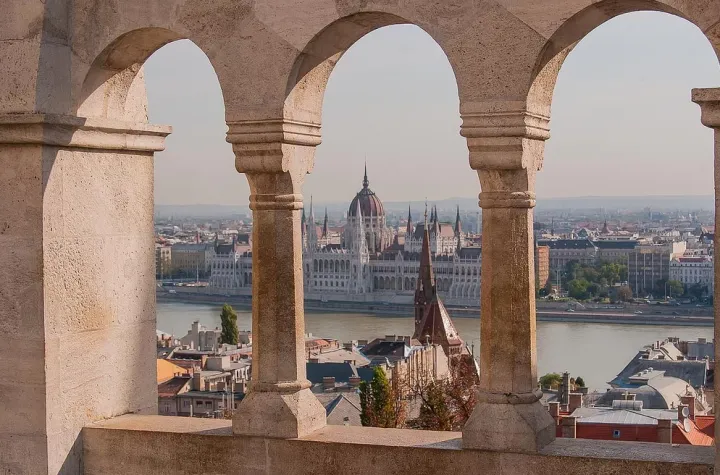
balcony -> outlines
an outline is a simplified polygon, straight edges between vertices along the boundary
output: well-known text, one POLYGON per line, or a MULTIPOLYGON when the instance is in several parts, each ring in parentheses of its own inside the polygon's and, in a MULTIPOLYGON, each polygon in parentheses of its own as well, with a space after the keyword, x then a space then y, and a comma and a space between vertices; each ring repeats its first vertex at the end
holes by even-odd
MULTIPOLYGON (((635 10, 657 10, 684 17, 700 28, 718 51, 719 0, 630 0, 570 2, 557 0, 477 1, 409 0, 402 2, 312 0, 280 2, 130 0, 82 2, 5 0, 0 31, 0 204, 0 362, 13 369, 0 380, 0 474, 372 473, 611 474, 708 474, 714 471, 715 448, 556 439, 552 420, 540 403, 537 388, 533 242, 532 229, 536 174, 541 170, 550 129, 550 106, 559 68, 575 44, 604 21, 635 10), (483 224, 481 370, 478 405, 462 433, 325 426, 325 410, 310 391, 305 369, 301 234, 302 187, 320 141, 322 95, 335 62, 355 41, 374 29, 395 24, 416 24, 435 38, 453 66, 458 85, 462 135, 467 141, 470 174, 479 176, 483 224), (253 383, 232 421, 158 417, 155 366, 155 256, 152 239, 154 153, 163 149, 171 128, 147 124, 147 103, 140 65, 157 49, 178 39, 190 39, 202 48, 215 68, 225 100, 228 133, 237 169, 250 182, 253 217, 253 383)), ((700 105, 702 124, 720 130, 720 89, 693 90, 692 100, 700 105)), ((715 140, 716 170, 720 153, 720 140, 715 140)))

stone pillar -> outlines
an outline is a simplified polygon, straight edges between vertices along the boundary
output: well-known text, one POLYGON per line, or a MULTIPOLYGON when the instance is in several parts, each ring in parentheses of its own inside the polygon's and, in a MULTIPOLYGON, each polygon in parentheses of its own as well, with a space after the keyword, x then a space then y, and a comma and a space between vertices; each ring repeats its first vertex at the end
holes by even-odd
POLYGON ((96 421, 131 412, 157 413, 153 216, 153 152, 163 149, 169 128, 144 124, 33 113, 0 114, 0 332, 3 336, 0 361, 7 370, 0 381, 0 473, 82 473, 82 427, 96 421))
POLYGON ((555 422, 539 401, 542 394, 538 387, 536 361, 535 283, 533 252, 533 218, 535 175, 541 166, 545 140, 549 137, 548 118, 527 111, 517 104, 502 104, 509 112, 498 112, 498 105, 471 104, 460 108, 463 116, 462 135, 467 138, 471 165, 478 173, 481 185, 479 205, 482 209, 483 243, 481 294, 481 368, 478 404, 463 430, 463 447, 469 448, 504 451, 535 452, 555 439, 555 422))
MULTIPOLYGON (((720 88, 692 89, 692 101, 698 104, 701 110, 701 123, 714 130, 714 183, 715 205, 715 229, 720 229, 720 88)), ((715 361, 720 361, 720 315, 720 305, 714 305, 714 321, 715 361)), ((720 407, 720 378, 716 378, 714 385, 714 407, 720 407)), ((714 271, 714 289, 720 289, 720 267, 715 262, 714 271)), ((716 446, 715 473, 720 475, 720 451, 716 446)), ((716 250, 720 248, 720 236, 716 230, 714 246, 716 250)), ((715 437, 717 441, 720 436, 720 425, 716 420, 715 429, 715 437)))
POLYGON ((246 174, 251 188, 250 207, 253 212, 253 277, 252 288, 253 354, 252 379, 249 392, 235 413, 233 427, 234 434, 283 438, 302 437, 326 425, 326 411, 310 390, 310 383, 306 378, 304 308, 301 238, 302 187, 305 175, 313 168, 315 146, 320 143, 319 125, 280 120, 229 122, 228 141, 232 143, 238 171, 246 174))

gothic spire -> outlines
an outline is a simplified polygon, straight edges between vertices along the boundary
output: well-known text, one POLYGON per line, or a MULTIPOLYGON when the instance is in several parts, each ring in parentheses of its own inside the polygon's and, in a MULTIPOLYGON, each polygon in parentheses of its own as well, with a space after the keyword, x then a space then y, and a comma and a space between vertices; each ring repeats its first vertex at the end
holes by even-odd
POLYGON ((420 288, 425 297, 427 303, 432 299, 434 292, 434 279, 432 265, 428 231, 426 227, 424 230, 422 248, 420 259, 420 274, 418 282, 418 290, 420 288))
POLYGON ((459 205, 457 205, 457 209, 455 227, 454 232, 455 230, 455 235, 458 236, 462 233, 462 227, 459 209, 459 205))
POLYGON ((409 239, 413 231, 412 225, 412 221, 410 205, 408 207, 408 214, 406 232, 407 239, 409 239))
POLYGON ((313 226, 314 224, 315 226, 315 220, 313 204, 313 198, 311 194, 310 207, 310 220, 313 226))
POLYGON ((323 226, 322 231, 322 237, 327 238, 328 236, 328 217, 327 208, 325 208, 325 213, 323 226))
POLYGON ((369 187, 369 183, 367 173, 367 163, 365 162, 364 176, 363 181, 363 188, 367 188, 369 187))

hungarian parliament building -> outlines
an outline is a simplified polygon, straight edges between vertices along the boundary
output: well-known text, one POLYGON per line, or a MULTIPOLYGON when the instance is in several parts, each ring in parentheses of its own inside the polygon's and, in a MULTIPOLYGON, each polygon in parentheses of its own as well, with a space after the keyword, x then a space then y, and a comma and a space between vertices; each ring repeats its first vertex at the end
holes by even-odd
MULTIPOLYGON (((480 246, 469 246, 462 229, 459 210, 454 223, 441 223, 435 209, 421 221, 414 224, 409 209, 407 226, 404 234, 387 225, 385 212, 382 202, 370 188, 366 169, 361 189, 350 203, 346 224, 340 233, 330 233, 326 211, 323 226, 318 226, 311 201, 308 216, 303 209, 302 223, 303 272, 305 299, 327 301, 361 301, 365 302, 412 303, 418 283, 423 236, 427 225, 437 292, 448 304, 478 306, 480 292, 481 252, 480 246)), ((211 259, 208 291, 229 295, 250 295, 252 286, 252 256, 249 252, 238 253, 233 246, 221 245, 211 259)))

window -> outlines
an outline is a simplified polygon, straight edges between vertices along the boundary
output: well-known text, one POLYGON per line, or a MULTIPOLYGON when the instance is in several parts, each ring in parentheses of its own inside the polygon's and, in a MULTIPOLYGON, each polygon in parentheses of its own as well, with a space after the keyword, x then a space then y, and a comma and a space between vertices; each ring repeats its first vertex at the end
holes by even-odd
POLYGON ((617 439, 620 438, 621 433, 619 429, 618 431, 617 429, 613 431, 613 438, 617 439))

